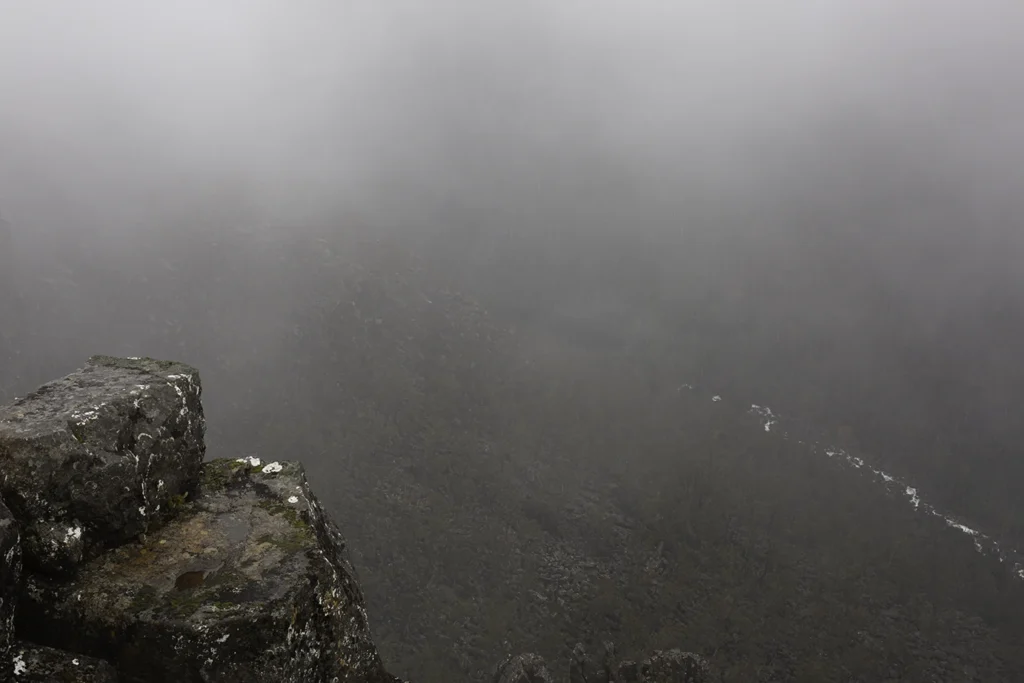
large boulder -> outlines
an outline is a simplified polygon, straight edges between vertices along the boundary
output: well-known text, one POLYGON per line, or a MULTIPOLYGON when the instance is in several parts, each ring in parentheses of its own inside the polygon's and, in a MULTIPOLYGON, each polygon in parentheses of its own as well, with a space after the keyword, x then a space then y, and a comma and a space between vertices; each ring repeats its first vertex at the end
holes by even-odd
POLYGON ((12 680, 17 683, 118 683, 116 668, 106 661, 27 643, 18 642, 10 659, 13 665, 12 680))
POLYGON ((343 556, 344 541, 310 489, 300 464, 248 460, 207 462, 198 495, 180 507, 177 517, 142 541, 113 549, 82 565, 76 578, 67 582, 30 576, 19 610, 18 633, 29 640, 115 661, 123 683, 178 683, 195 681, 287 683, 392 683, 397 680, 385 672, 370 635, 362 596, 351 567, 343 556))
POLYGON ((90 359, 85 367, 0 409, 0 493, 23 526, 25 566, 53 576, 71 576, 79 564, 104 549, 133 539, 169 519, 173 511, 173 502, 188 494, 196 485, 205 451, 205 424, 198 371, 184 364, 146 359, 121 359, 98 356, 90 359))
POLYGON ((12 673, 11 649, 14 635, 14 618, 18 586, 21 576, 21 558, 20 537, 18 526, 10 512, 4 504, 0 501, 0 681, 9 680, 12 673))

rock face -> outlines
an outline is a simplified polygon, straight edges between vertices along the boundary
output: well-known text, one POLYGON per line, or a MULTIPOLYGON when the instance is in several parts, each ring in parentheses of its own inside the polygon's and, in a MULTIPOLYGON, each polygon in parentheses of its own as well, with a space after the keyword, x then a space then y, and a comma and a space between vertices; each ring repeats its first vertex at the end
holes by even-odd
POLYGON ((343 556, 343 540, 308 486, 301 466, 294 463, 219 460, 207 463, 197 500, 183 506, 177 518, 139 543, 122 546, 84 565, 75 580, 62 583, 31 576, 18 619, 19 633, 31 640, 117 660, 122 681, 144 683, 200 681, 318 683, 325 681, 380 683, 395 681, 384 670, 371 639, 361 593, 343 556))
POLYGON ((0 681, 9 680, 12 673, 11 651, 14 631, 13 626, 18 588, 21 576, 22 562, 21 557, 20 536, 17 524, 7 507, 0 501, 0 681))
POLYGON ((544 659, 534 654, 525 654, 509 658, 499 666, 494 678, 494 683, 554 683, 554 679, 548 670, 544 659))
POLYGON ((34 570, 55 576, 72 576, 79 564, 107 547, 125 542, 170 518, 172 500, 188 493, 197 480, 205 451, 205 428, 198 371, 186 365, 153 360, 93 357, 84 368, 0 409, 0 493, 16 518, 23 522, 25 564, 34 570))
POLYGON ((397 683, 385 670, 370 635, 362 596, 345 556, 342 535, 323 511, 298 463, 218 460, 205 463, 204 423, 198 372, 187 365, 153 360, 94 357, 80 370, 0 409, 0 492, 10 509, 0 504, 0 681, 156 682, 397 683))

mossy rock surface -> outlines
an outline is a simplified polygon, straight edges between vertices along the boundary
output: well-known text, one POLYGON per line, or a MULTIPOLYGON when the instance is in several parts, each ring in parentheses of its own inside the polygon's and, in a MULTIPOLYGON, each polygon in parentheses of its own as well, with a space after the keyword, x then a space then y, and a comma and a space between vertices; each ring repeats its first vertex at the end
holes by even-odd
POLYGON ((303 683, 395 681, 384 671, 371 638, 361 593, 343 553, 343 539, 309 488, 301 464, 250 461, 215 460, 205 464, 196 497, 179 503, 178 517, 140 542, 113 549, 83 565, 75 580, 29 579, 18 618, 20 633, 31 640, 116 661, 122 682, 254 681, 303 683))

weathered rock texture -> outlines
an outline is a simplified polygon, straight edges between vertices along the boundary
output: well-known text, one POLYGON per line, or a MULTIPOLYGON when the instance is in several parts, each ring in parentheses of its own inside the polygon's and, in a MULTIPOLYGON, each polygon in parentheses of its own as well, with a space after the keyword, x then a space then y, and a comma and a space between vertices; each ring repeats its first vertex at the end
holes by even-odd
POLYGON ((13 626, 16 603, 17 591, 21 575, 21 559, 20 536, 17 524, 7 507, 0 501, 0 681, 8 680, 12 674, 12 661, 10 656, 13 639, 13 626))
POLYGON ((494 683, 554 683, 554 678, 548 670, 545 661, 540 656, 533 654, 524 654, 511 657, 498 666, 494 679, 494 683))
POLYGON ((296 463, 222 460, 203 463, 205 429, 198 372, 187 365, 153 360, 93 357, 84 368, 0 409, 0 491, 10 508, 0 507, 0 681, 160 682, 391 683, 370 636, 362 595, 344 555, 344 541, 308 486, 302 467, 296 463), (27 574, 20 577, 23 552, 27 574))
POLYGON ((27 567, 55 576, 71 576, 80 563, 108 547, 123 543, 167 520, 172 514, 170 502, 195 486, 205 451, 205 428, 198 371, 186 365, 153 360, 93 357, 84 368, 44 386, 0 410, 0 495, 23 525, 24 557, 27 567))
POLYGON ((312 493, 299 464, 220 460, 207 463, 199 495, 181 509, 178 517, 140 543, 125 545, 83 565, 75 581, 57 582, 30 576, 18 622, 19 632, 32 640, 116 660, 123 681, 145 683, 200 681, 286 681, 298 683, 342 682, 390 682, 371 639, 361 593, 343 556, 343 539, 312 493))
POLYGON ((582 645, 576 645, 570 657, 567 676, 553 676, 543 658, 534 654, 526 654, 510 657, 499 665, 494 676, 493 683, 553 683, 566 680, 570 683, 708 683, 710 676, 708 662, 698 655, 677 650, 656 651, 648 658, 639 663, 633 661, 613 662, 614 649, 607 643, 601 664, 595 665, 584 651, 582 645))
POLYGON ((105 661, 50 648, 24 643, 18 643, 13 652, 11 659, 14 669, 12 673, 13 680, 19 683, 118 683, 117 670, 105 661))

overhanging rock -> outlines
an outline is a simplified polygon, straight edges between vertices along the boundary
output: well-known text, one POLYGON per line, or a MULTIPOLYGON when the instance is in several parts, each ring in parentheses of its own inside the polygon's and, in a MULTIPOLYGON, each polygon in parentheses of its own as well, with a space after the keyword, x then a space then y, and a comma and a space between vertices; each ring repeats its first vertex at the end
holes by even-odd
POLYGON ((308 487, 302 467, 296 463, 218 460, 206 464, 199 493, 192 502, 182 504, 175 519, 148 536, 146 542, 121 546, 84 564, 72 582, 30 578, 18 615, 19 635, 33 641, 116 661, 123 682, 178 683, 197 681, 289 683, 391 683, 398 680, 385 673, 369 631, 362 597, 351 568, 343 557, 343 539, 308 487))
POLYGON ((146 359, 122 359, 99 356, 90 359, 85 367, 0 409, 0 493, 16 518, 23 523, 25 564, 30 568, 54 576, 71 576, 79 564, 106 548, 128 541, 169 519, 173 500, 188 493, 197 481, 205 451, 205 424, 198 371, 184 364, 146 359))

